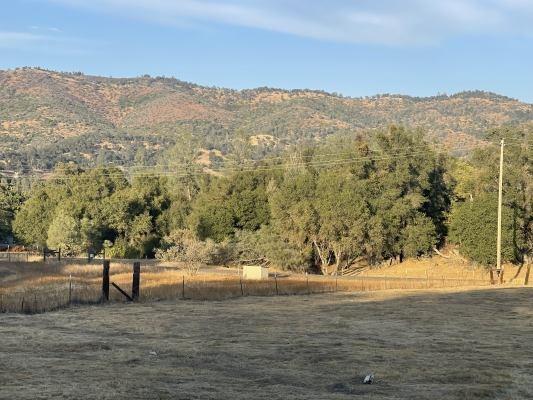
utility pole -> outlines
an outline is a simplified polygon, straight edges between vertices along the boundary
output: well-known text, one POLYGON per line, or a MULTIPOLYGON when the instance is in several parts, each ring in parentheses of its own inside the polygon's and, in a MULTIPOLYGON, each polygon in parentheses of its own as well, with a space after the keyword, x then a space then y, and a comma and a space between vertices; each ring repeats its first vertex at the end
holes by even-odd
POLYGON ((498 218, 497 241, 497 257, 496 266, 499 273, 500 280, 500 284, 503 284, 504 278, 504 272, 501 260, 501 238, 502 216, 503 180, 503 167, 504 145, 504 139, 501 139, 500 163, 499 178, 498 208, 498 218))

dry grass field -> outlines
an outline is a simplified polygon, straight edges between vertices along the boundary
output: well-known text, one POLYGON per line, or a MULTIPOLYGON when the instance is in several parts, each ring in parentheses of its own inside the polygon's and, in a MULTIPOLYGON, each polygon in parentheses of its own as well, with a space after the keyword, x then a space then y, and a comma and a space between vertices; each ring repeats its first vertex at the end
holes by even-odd
POLYGON ((531 289, 484 287, 475 289, 392 290, 358 293, 333 293, 310 296, 246 297, 223 301, 164 301, 138 304, 77 307, 36 315, 0 314, 0 399, 352 399, 533 399, 533 343, 531 289), (362 377, 372 370, 377 381, 372 385, 361 385, 362 377))
MULTIPOLYGON (((485 280, 486 281, 490 280, 489 271, 481 266, 477 266, 467 262, 457 257, 451 257, 447 259, 439 257, 423 258, 419 260, 408 259, 399 264, 378 268, 362 270, 357 276, 390 277, 396 277, 400 278, 404 277, 438 279, 485 280)), ((506 284, 520 285, 524 283, 527 267, 508 264, 504 264, 506 284)))
MULTIPOLYGON (((480 286, 489 284, 488 274, 482 270, 470 270, 464 267, 439 267, 428 265, 428 261, 409 261, 401 264, 401 270, 396 266, 366 271, 357 276, 339 277, 293 274, 272 270, 268 281, 241 281, 239 269, 210 267, 193 276, 177 264, 159 264, 152 261, 142 262, 140 301, 147 301, 177 299, 220 300, 238 297, 305 294, 344 291, 368 291, 392 289, 408 289, 480 286)), ((92 264, 65 260, 61 262, 40 262, 0 263, 0 312, 39 313, 78 304, 93 304, 101 301, 101 285, 102 265, 96 261, 92 264)), ((110 280, 130 293, 132 278, 132 263, 123 261, 111 261, 110 280)), ((111 286, 111 301, 120 302, 126 299, 111 286)))

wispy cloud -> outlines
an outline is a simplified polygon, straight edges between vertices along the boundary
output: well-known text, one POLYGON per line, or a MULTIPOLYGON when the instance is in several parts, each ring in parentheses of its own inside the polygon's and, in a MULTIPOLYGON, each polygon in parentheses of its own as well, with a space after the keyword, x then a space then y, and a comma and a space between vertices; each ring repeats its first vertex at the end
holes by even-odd
POLYGON ((36 28, 30 27, 31 32, 25 31, 0 31, 0 49, 21 50, 21 51, 40 52, 58 54, 69 54, 73 55, 86 54, 90 52, 90 47, 93 43, 89 41, 63 35, 60 30, 55 30, 48 28, 36 28))
POLYGON ((4 31, 0 31, 0 48, 18 48, 37 45, 47 41, 51 38, 45 35, 36 34, 25 32, 4 31))
POLYGON ((56 27, 43 27, 35 25, 33 25, 29 27, 29 28, 34 31, 39 31, 57 33, 61 33, 62 31, 62 30, 56 27))
POLYGON ((346 42, 402 45, 432 43, 467 34, 480 35, 533 35, 533 0, 322 0, 218 0, 45 0, 58 3, 168 24, 182 25, 215 23, 254 28, 319 39, 346 42))

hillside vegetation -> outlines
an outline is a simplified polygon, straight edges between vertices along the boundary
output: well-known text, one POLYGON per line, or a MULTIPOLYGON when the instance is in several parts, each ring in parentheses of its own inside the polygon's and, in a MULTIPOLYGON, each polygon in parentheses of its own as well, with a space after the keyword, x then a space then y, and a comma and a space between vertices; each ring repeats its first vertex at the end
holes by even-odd
POLYGON ((363 138, 329 138, 317 145, 291 152, 285 156, 211 174, 191 169, 185 174, 145 169, 143 174, 130 176, 117 167, 84 168, 71 164, 60 165, 49 178, 25 188, 21 179, 0 179, 0 239, 14 237, 17 243, 63 250, 64 255, 106 250, 106 255, 113 258, 156 258, 186 263, 192 272, 204 264, 267 263, 285 269, 333 274, 344 272, 354 265, 378 266, 384 263, 402 262, 405 258, 426 257, 447 242, 457 244, 462 255, 484 266, 495 266, 499 152, 498 137, 506 137, 503 189, 502 230, 502 257, 505 262, 528 264, 533 254, 533 193, 532 186, 533 130, 503 130, 493 132, 491 144, 473 152, 469 159, 460 159, 434 151, 418 132, 393 127, 375 134, 373 141, 363 138))
POLYGON ((267 154, 280 153, 291 145, 312 143, 331 135, 368 131, 398 124, 424 131, 429 141, 444 144, 452 150, 460 150, 481 140, 488 129, 505 125, 519 125, 533 121, 533 105, 487 92, 468 92, 424 98, 395 95, 385 95, 363 98, 349 98, 318 91, 300 90, 290 91, 266 88, 238 91, 220 88, 208 88, 168 78, 146 76, 125 79, 88 76, 78 73, 61 73, 39 69, 23 68, 0 72, 0 169, 16 171, 46 170, 54 167, 58 162, 73 161, 80 165, 91 166, 112 162, 122 165, 156 164, 168 158, 169 151, 176 147, 202 151, 215 162, 226 156, 236 158, 260 158, 267 154))

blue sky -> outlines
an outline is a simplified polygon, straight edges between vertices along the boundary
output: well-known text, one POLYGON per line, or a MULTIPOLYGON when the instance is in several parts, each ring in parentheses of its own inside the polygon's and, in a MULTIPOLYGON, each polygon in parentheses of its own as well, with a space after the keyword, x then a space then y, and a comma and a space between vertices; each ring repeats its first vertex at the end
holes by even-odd
POLYGON ((320 89, 352 96, 365 96, 380 93, 398 93, 422 96, 476 89, 492 91, 533 103, 533 0, 276 0, 9 0, 2 3, 0 18, 0 69, 24 66, 39 66, 51 69, 109 76, 166 75, 201 84, 241 89, 261 86, 320 89))

